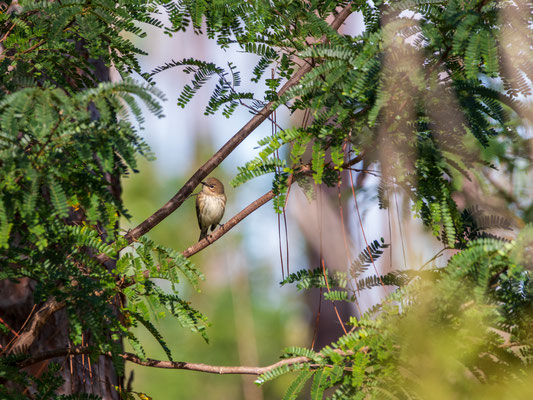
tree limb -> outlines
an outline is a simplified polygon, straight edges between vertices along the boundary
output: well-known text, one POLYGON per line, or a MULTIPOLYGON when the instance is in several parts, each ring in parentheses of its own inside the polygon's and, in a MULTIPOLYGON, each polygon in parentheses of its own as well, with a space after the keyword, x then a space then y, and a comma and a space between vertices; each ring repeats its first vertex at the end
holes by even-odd
MULTIPOLYGON (((290 358, 284 359, 278 362, 264 367, 244 366, 218 366, 200 363, 192 363, 177 361, 176 362, 151 359, 142 360, 132 353, 118 354, 118 357, 136 364, 155 368, 187 370, 217 374, 237 374, 260 375, 284 365, 292 365, 311 362, 312 360, 304 356, 290 358)), ((83 347, 60 349, 43 352, 30 357, 18 363, 19 368, 24 368, 37 363, 57 357, 72 356, 93 353, 95 348, 93 348, 87 346, 83 347)), ((341 355, 345 356, 353 354, 353 352, 346 352, 336 349, 335 352, 341 355)), ((366 353, 368 350, 367 346, 358 350, 366 353)), ((111 353, 104 353, 105 356, 111 357, 111 353)), ((319 364, 311 364, 311 367, 317 367, 319 364)))
POLYGON ((202 250, 213 243, 226 233, 246 217, 254 211, 271 200, 274 196, 273 190, 271 190, 251 203, 210 235, 185 250, 182 254, 187 258, 202 250))
POLYGON ((129 353, 126 353, 119 356, 123 359, 137 364, 156 368, 189 370, 208 373, 219 374, 237 374, 260 375, 283 365, 293 365, 308 362, 311 360, 306 357, 296 357, 282 360, 271 365, 263 367, 243 366, 218 366, 199 363, 177 362, 164 361, 151 359, 143 361, 133 354, 129 353))
MULTIPOLYGON (((270 191, 265 194, 251 203, 228 221, 210 235, 186 249, 182 254, 187 258, 202 250, 213 243, 225 234, 246 217, 254 211, 271 200, 274 196, 273 191, 270 191)), ((135 283, 132 279, 121 283, 121 288, 128 287, 135 283)), ((150 272, 146 270, 142 273, 147 280, 150 276, 150 272)))

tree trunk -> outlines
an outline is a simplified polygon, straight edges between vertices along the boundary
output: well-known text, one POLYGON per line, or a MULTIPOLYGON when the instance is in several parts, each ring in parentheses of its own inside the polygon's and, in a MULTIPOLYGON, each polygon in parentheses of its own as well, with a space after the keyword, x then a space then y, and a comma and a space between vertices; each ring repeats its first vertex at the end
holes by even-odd
MULTIPOLYGON (((97 395, 104 399, 120 400, 116 387, 124 387, 123 378, 119 376, 109 357, 100 356, 96 362, 92 362, 87 355, 76 355, 78 356, 60 357, 41 362, 25 368, 26 372, 36 377, 42 376, 50 363, 59 363, 61 367, 59 374, 65 382, 58 391, 59 394, 73 394, 84 393, 97 395)), ((0 279, 0 316, 4 324, 11 329, 12 334, 0 336, 0 343, 3 351, 15 334, 21 331, 25 323, 41 305, 34 303, 33 293, 35 284, 28 277, 15 282, 0 279)), ((41 330, 37 338, 27 351, 31 354, 35 354, 56 349, 68 347, 73 345, 69 339, 69 324, 67 312, 64 308, 52 315, 41 330)), ((94 75, 99 82, 110 81, 110 71, 100 60, 93 60, 94 75)), ((105 178, 109 185, 109 190, 113 196, 120 198, 121 190, 119 175, 106 174, 105 178)), ((70 220, 79 220, 80 216, 75 211, 71 211, 70 220)), ((90 344, 91 340, 89 333, 84 333, 84 345, 90 344)), ((32 388, 20 388, 24 394, 32 395, 32 388)), ((106 266, 110 270, 114 267, 115 261, 109 261, 106 266)), ((83 44, 79 43, 78 50, 83 53, 83 44)), ((98 113, 94 109, 93 118, 98 119, 98 113)), ((118 225, 114 228, 118 230, 118 225)))
MULTIPOLYGON (((72 357, 61 357, 41 362, 26 368, 26 372, 37 377, 41 376, 47 369, 50 362, 60 363, 61 367, 59 374, 65 382, 59 392, 61 394, 88 393, 98 395, 105 399, 119 399, 116 387, 120 383, 110 359, 105 357, 100 357, 97 363, 90 362, 87 356, 76 356, 72 357)), ((39 305, 35 305, 33 299, 33 282, 28 278, 23 278, 17 283, 6 280, 0 281, 0 314, 4 322, 15 332, 19 332, 31 313, 38 309, 39 305)), ((72 345, 68 337, 68 319, 66 310, 62 309, 54 314, 47 322, 34 342, 29 349, 29 354, 35 354, 72 345)), ((13 334, 8 336, 0 336, 0 342, 3 349, 13 337, 13 334)), ((31 395, 31 388, 20 388, 26 391, 31 395)))

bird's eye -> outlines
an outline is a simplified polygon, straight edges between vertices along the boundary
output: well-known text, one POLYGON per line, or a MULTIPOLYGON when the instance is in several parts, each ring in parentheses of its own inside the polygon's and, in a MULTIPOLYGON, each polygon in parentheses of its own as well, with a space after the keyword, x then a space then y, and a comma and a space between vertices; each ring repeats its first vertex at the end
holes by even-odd
POLYGON ((209 185, 209 187, 213 189, 215 186, 216 185, 209 185))

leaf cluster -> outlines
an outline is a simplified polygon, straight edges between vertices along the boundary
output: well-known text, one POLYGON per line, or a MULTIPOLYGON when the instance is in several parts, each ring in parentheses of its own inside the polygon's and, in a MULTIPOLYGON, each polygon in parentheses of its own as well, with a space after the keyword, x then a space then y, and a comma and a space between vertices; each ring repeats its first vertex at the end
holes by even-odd
MULTIPOLYGON (((195 289, 203 277, 193 264, 175 251, 143 239, 128 248, 119 227, 119 218, 130 216, 121 199, 120 180, 137 171, 137 157, 153 158, 149 148, 139 134, 144 125, 141 104, 156 116, 162 117, 162 93, 149 83, 138 83, 131 78, 132 73, 141 73, 137 58, 142 52, 134 46, 131 34, 140 37, 146 35, 139 27, 141 23, 163 26, 154 16, 159 2, 70 0, 37 2, 22 1, 0 6, 1 55, 0 63, 0 278, 15 281, 30 278, 35 305, 52 298, 67 303, 70 342, 76 346, 89 337, 95 354, 110 353, 117 374, 124 375, 124 361, 116 355, 122 352, 122 338, 128 338, 140 359, 144 357, 142 347, 131 328, 140 324, 148 330, 171 358, 168 347, 152 321, 166 312, 176 318, 177 323, 199 334, 206 340, 206 318, 186 301, 178 291, 177 284, 183 276, 195 289), (154 283, 153 278, 169 280, 172 291, 164 291, 154 283), (111 66, 122 76, 120 82, 109 82, 109 70, 111 66), (112 260, 104 264, 97 260, 98 254, 112 260)), ((12 357, 2 355, 0 370, 2 382, 10 382, 7 386, 0 385, 0 397, 22 398, 24 389, 31 388, 43 398, 50 398, 64 383, 56 366, 50 363, 47 373, 36 380, 16 367, 17 362, 29 355, 22 353, 12 357)))
POLYGON ((446 267, 432 271, 410 270, 395 274, 398 289, 363 315, 359 320, 350 319, 354 326, 351 332, 317 353, 307 349, 286 349, 284 357, 303 356, 309 360, 292 368, 284 367, 266 374, 258 380, 260 384, 295 370, 302 370, 287 392, 292 394, 302 391, 305 381, 312 379, 311 398, 322 398, 325 389, 333 389, 332 399, 373 398, 424 398, 435 391, 435 385, 429 382, 432 377, 439 381, 439 391, 459 394, 466 390, 472 398, 484 397, 497 398, 493 390, 502 395, 509 390, 525 395, 530 392, 527 378, 532 368, 533 337, 529 328, 533 322, 530 310, 533 303, 533 286, 529 269, 522 264, 524 251, 531 245, 531 228, 527 228, 514 243, 491 238, 472 240, 465 248, 450 259, 446 267))
MULTIPOLYGON (((174 28, 180 30, 191 24, 199 34, 202 30, 200 21, 205 21, 207 36, 215 38, 222 47, 238 46, 242 51, 259 56, 252 81, 258 82, 269 64, 273 74, 264 80, 267 87, 262 98, 253 99, 251 104, 241 103, 253 111, 268 101, 274 101, 274 107, 286 107, 293 113, 304 109, 309 117, 306 126, 283 129, 259 141, 259 155, 240 168, 232 184, 239 185, 264 174, 274 174, 274 185, 279 197, 274 206, 279 213, 287 188, 279 174, 293 174, 296 182, 307 185, 305 177, 310 175, 315 184, 336 185, 347 160, 362 153, 365 165, 375 163, 382 174, 382 188, 397 185, 415 206, 415 211, 447 246, 455 247, 457 236, 463 235, 461 217, 452 196, 460 187, 460 179, 470 179, 469 169, 484 165, 478 151, 497 137, 508 137, 515 128, 509 121, 525 110, 519 96, 527 96, 532 75, 531 63, 517 37, 530 37, 531 20, 528 7, 509 2, 502 6, 496 1, 481 2, 409 0, 397 2, 380 2, 374 6, 366 1, 351 2, 352 11, 362 12, 365 30, 356 36, 338 33, 323 21, 326 16, 335 17, 335 11, 347 2, 278 2, 256 1, 252 3, 181 1, 174 28), (297 69, 296 59, 313 64, 313 69, 279 98, 274 90, 297 69), (520 35, 510 35, 511 26, 521 26, 520 35), (516 55, 518 62, 505 62, 511 55, 516 55)), ((230 108, 237 104, 219 82, 213 93, 206 112, 215 111, 213 104, 230 103, 230 108)), ((191 89, 184 92, 188 101, 208 74, 223 72, 213 66, 208 70, 203 66, 198 69, 191 89)), ((380 205, 387 206, 388 191, 380 190, 380 205)), ((186 60, 191 65, 200 61, 186 60)), ((243 94, 235 94, 241 101, 243 94)))

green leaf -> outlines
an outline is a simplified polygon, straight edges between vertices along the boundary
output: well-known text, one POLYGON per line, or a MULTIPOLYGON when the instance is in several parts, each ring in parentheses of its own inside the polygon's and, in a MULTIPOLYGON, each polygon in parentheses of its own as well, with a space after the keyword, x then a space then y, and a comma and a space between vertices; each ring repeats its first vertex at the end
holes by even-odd
POLYGON ((0 248, 9 248, 8 240, 9 241, 10 232, 13 226, 13 223, 10 223, 8 219, 6 210, 2 199, 0 199, 0 248))
POLYGON ((298 376, 291 384, 288 388, 284 395, 283 400, 295 400, 303 388, 305 384, 313 375, 316 371, 302 371, 298 376))
POLYGON ((61 218, 66 218, 68 215, 68 208, 67 197, 60 183, 53 178, 49 178, 50 199, 53 205, 56 215, 61 218))
POLYGON ((311 400, 322 400, 323 398, 324 392, 326 388, 326 383, 328 372, 323 369, 318 369, 315 373, 311 387, 311 391, 310 396, 311 400))
POLYGON ((320 142, 316 141, 312 147, 312 158, 313 178, 316 184, 322 184, 322 177, 324 172, 325 158, 325 152, 320 142))

